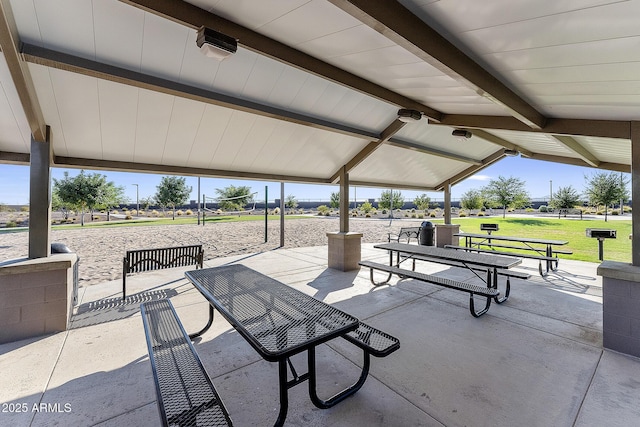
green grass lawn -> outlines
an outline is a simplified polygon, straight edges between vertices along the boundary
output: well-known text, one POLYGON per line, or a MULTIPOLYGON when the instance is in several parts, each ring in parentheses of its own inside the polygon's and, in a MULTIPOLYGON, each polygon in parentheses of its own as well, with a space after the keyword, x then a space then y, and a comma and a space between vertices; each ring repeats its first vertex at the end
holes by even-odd
MULTIPOLYGON (((604 259, 622 262, 631 262, 632 254, 632 249, 631 241, 628 237, 632 229, 631 220, 614 220, 605 222, 604 220, 580 220, 537 218, 501 218, 492 217, 488 218, 453 218, 451 223, 460 224, 460 232, 477 233, 486 233, 480 230, 480 223, 499 223, 499 231, 492 233, 498 235, 565 240, 569 242, 564 248, 572 250, 573 255, 559 255, 560 258, 572 259, 591 262, 598 262, 598 243, 597 239, 586 237, 586 228, 603 228, 617 230, 617 239, 606 239, 604 243, 604 259)), ((513 252, 510 248, 503 250, 513 252)), ((463 238, 460 245, 464 245, 463 238)))

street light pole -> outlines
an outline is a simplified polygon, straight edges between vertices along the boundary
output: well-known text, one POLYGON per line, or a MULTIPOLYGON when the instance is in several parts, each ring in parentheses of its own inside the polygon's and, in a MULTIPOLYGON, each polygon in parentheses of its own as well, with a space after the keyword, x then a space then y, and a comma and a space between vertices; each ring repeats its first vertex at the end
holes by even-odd
POLYGON ((140 210, 139 207, 139 185, 137 184, 131 184, 135 186, 136 186, 136 216, 140 216, 139 211, 140 210))

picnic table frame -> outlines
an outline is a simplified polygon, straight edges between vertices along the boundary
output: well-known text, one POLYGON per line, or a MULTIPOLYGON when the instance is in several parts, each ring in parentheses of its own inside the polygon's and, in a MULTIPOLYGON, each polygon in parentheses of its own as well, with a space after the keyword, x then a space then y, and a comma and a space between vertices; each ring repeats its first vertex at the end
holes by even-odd
POLYGON ((186 276, 198 290, 210 302, 208 323, 202 330, 189 336, 194 338, 205 332, 212 324, 214 307, 265 360, 279 363, 279 387, 280 409, 275 426, 283 425, 288 409, 288 389, 308 380, 310 398, 314 405, 322 409, 331 407, 358 391, 366 380, 370 365, 369 353, 366 349, 361 375, 354 384, 326 400, 321 399, 317 393, 315 349, 318 345, 356 330, 360 323, 358 319, 340 310, 243 265, 229 265, 186 272, 186 276), (307 350, 308 372, 298 376, 289 357, 307 350), (293 380, 288 380, 289 368, 293 376, 293 380))
MULTIPOLYGON (((465 247, 470 249, 473 248, 480 249, 482 245, 493 249, 495 247, 501 247, 492 241, 502 241, 522 244, 522 247, 504 246, 511 249, 517 249, 536 252, 537 256, 529 256, 526 254, 518 254, 518 256, 532 258, 540 260, 539 271, 541 276, 546 276, 550 270, 556 271, 558 267, 558 258, 553 256, 555 251, 553 247, 566 245, 569 241, 560 240, 507 236, 470 233, 455 233, 454 236, 465 238, 465 247), (543 259, 547 268, 543 272, 542 263, 543 259), (540 245, 544 245, 544 247, 534 247, 535 244, 540 245)), ((514 256, 517 254, 509 253, 505 255, 514 256)), ((497 250, 495 254, 501 254, 497 250)))
MULTIPOLYGON (((389 251, 390 260, 388 265, 393 266, 394 252, 396 255, 396 262, 395 264, 398 268, 403 261, 411 259, 413 262, 412 270, 415 270, 415 259, 426 260, 437 263, 443 260, 447 265, 450 262, 456 262, 471 271, 475 275, 486 283, 487 287, 498 289, 498 270, 507 269, 511 268, 521 263, 521 259, 513 257, 470 253, 430 246, 415 245, 399 243, 381 243, 373 246, 377 249, 381 249, 389 251), (483 267, 487 269, 487 275, 486 280, 475 271, 474 267, 483 267)), ((495 297, 494 301, 499 304, 503 303, 508 299, 510 292, 510 286, 508 281, 505 294, 502 298, 495 297)), ((387 281, 392 277, 390 272, 387 281)))

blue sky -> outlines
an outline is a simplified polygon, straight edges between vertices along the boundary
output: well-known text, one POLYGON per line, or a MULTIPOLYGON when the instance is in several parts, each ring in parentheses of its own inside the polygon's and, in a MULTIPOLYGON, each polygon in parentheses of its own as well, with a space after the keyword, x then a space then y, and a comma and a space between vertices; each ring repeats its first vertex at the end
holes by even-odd
MULTIPOLYGON (((518 177, 526 182, 527 190, 532 198, 548 198, 552 186, 554 192, 561 186, 571 185, 579 192, 584 191, 585 175, 597 173, 596 169, 546 162, 518 157, 507 157, 453 187, 452 198, 456 199, 470 189, 478 189, 500 176, 509 177, 518 177)), ((27 166, 6 165, 0 164, 0 204, 27 204, 29 195, 29 170, 27 166)), ((136 187, 132 184, 139 184, 139 198, 154 196, 162 175, 101 171, 87 171, 105 174, 108 180, 125 188, 125 193, 133 204, 136 200, 136 187)), ((265 186, 268 186, 268 194, 270 202, 280 197, 280 182, 249 181, 208 178, 201 178, 201 194, 215 196, 215 189, 233 185, 243 185, 250 186, 260 200, 264 200, 265 186)), ((331 192, 338 191, 338 186, 324 185, 313 185, 285 183, 285 196, 292 194, 299 200, 329 200, 331 192)), ((369 198, 378 198, 384 189, 376 188, 352 187, 350 194, 351 201, 355 197, 360 201, 369 198)), ((71 176, 78 174, 81 170, 53 168, 52 178, 62 179, 64 170, 68 170, 71 176)), ((193 187, 191 199, 196 200, 197 177, 186 177, 188 185, 193 187)), ((407 201, 424 192, 405 190, 401 192, 407 201)), ((443 199, 443 192, 425 192, 434 200, 443 199)))

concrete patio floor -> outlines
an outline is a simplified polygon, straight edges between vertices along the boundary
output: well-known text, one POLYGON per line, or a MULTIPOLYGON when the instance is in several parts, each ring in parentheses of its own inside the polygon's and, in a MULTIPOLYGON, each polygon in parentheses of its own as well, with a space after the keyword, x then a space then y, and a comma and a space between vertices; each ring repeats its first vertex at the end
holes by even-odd
MULTIPOLYGON (((469 314, 467 294, 413 281, 392 279, 392 286, 372 287, 368 271, 341 272, 326 268, 327 246, 269 251, 253 255, 209 260, 206 267, 239 262, 336 306, 399 338, 402 348, 384 359, 373 358, 369 377, 360 392, 329 410, 316 409, 308 398, 306 383, 291 389, 287 426, 625 426, 640 425, 640 359, 602 349, 602 287, 594 263, 560 260, 559 271, 541 279, 535 261, 525 260, 518 270, 531 273, 530 280, 513 280, 510 300, 501 305, 492 304, 488 314, 476 319, 469 314)), ((133 275, 127 280, 130 297, 125 305, 120 300, 121 284, 119 280, 83 288, 71 329, 62 333, 0 345, 0 426, 159 426, 154 386, 138 305, 147 299, 170 297, 186 329, 193 332, 205 324, 208 305, 184 277, 184 268, 133 275)), ((212 328, 194 345, 237 426, 270 426, 275 421, 278 412, 277 365, 262 359, 218 314, 212 328)), ((361 351, 344 340, 335 340, 318 348, 320 387, 326 397, 357 378, 362 359, 361 351)), ((467 270, 420 262, 418 270, 453 278, 480 282, 467 270)), ((386 262, 389 256, 367 244, 363 246, 363 258, 386 262)), ((295 357, 297 370, 305 372, 304 358, 295 357)))

